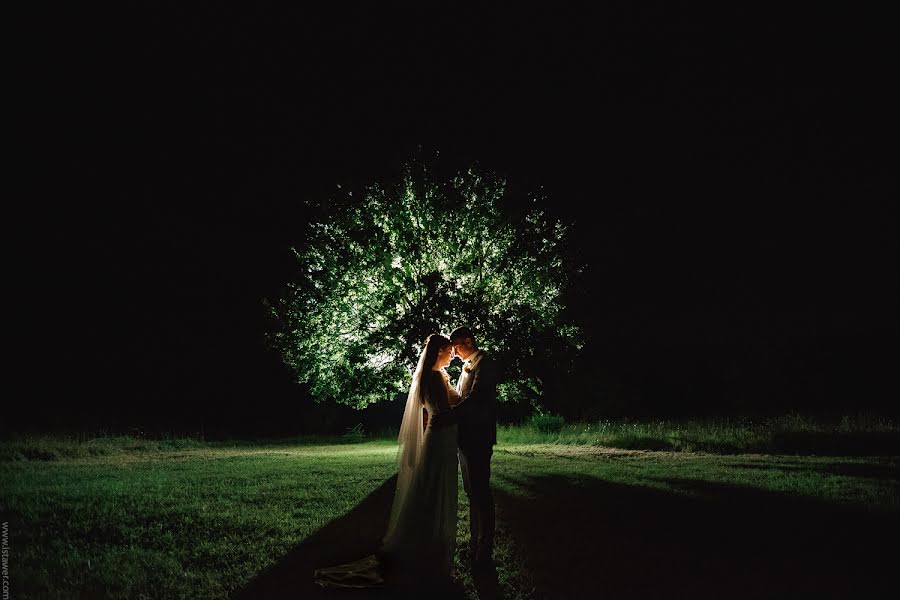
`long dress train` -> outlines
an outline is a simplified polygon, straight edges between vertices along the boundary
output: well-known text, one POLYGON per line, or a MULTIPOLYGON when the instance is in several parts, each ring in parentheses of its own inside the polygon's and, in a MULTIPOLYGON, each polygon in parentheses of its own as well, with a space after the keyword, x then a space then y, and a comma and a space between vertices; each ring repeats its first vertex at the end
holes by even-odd
MULTIPOLYGON (((451 425, 435 429, 426 428, 427 416, 450 408, 450 403, 459 400, 454 389, 450 388, 443 373, 436 372, 426 375, 421 394, 413 387, 404 424, 415 418, 418 441, 401 450, 401 465, 387 532, 375 554, 347 564, 318 569, 315 573, 315 582, 324 588, 355 588, 380 587, 386 583, 409 584, 424 580, 437 581, 449 579, 455 551, 457 516, 457 426, 451 425)), ((401 439, 405 436, 401 425, 401 439)))

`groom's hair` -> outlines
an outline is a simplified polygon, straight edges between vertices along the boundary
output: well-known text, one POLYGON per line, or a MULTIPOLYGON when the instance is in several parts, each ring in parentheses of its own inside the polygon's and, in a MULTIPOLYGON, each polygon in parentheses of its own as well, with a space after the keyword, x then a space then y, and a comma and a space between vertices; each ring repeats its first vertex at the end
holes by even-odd
POLYGON ((453 341, 469 338, 472 340, 472 344, 476 346, 476 341, 474 335, 468 327, 458 327, 451 332, 450 336, 450 340, 453 341))

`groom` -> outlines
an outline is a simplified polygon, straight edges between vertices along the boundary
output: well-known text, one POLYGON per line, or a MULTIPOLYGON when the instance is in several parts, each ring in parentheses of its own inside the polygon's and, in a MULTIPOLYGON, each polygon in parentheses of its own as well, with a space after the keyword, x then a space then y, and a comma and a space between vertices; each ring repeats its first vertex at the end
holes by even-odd
POLYGON ((461 397, 461 402, 450 412, 437 414, 429 426, 436 427, 458 423, 458 456, 466 494, 469 498, 470 512, 470 531, 469 556, 475 566, 484 567, 492 564, 495 518, 494 502, 490 486, 490 464, 496 437, 498 369, 494 360, 486 353, 478 348, 471 330, 466 327, 459 327, 451 333, 450 338, 454 354, 462 359, 465 364, 457 385, 457 391, 461 397))

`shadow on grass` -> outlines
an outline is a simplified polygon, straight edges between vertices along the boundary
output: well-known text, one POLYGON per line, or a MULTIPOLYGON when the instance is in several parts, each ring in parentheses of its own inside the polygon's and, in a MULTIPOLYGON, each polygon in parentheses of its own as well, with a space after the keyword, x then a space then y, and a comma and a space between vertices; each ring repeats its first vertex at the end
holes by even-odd
POLYGON ((782 462, 770 463, 736 463, 731 466, 735 468, 765 471, 770 470, 797 471, 816 471, 835 475, 878 479, 888 481, 892 480, 900 482, 900 470, 896 464, 890 463, 879 464, 865 463, 829 463, 811 464, 807 463, 799 464, 786 464, 782 462))
POLYGON ((726 486, 699 480, 663 480, 673 491, 613 483, 586 476, 542 476, 523 479, 506 479, 517 493, 497 485, 496 492, 499 514, 521 552, 534 581, 536 598, 636 597, 745 598, 782 597, 851 597, 889 595, 894 588, 895 541, 900 530, 898 513, 880 514, 749 488, 726 486))
POLYGON ((231 596, 236 600, 296 598, 313 599, 334 599, 422 597, 424 592, 430 598, 464 599, 463 590, 454 587, 450 589, 404 590, 391 586, 375 590, 324 590, 314 583, 314 572, 317 568, 347 563, 373 553, 386 530, 396 483, 396 475, 387 480, 348 513, 329 523, 291 550, 274 565, 260 572, 247 585, 231 596))
POLYGON ((666 451, 676 450, 675 445, 671 441, 659 437, 647 436, 639 436, 630 435, 626 436, 616 436, 612 445, 617 448, 637 450, 666 451))

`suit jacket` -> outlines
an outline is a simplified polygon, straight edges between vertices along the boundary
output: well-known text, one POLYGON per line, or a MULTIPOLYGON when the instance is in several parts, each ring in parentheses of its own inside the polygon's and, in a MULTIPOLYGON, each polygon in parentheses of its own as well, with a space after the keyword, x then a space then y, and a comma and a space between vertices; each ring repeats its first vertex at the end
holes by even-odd
POLYGON ((499 379, 498 366, 491 356, 481 350, 482 355, 465 377, 461 377, 458 391, 463 401, 453 409, 458 418, 458 444, 461 450, 490 447, 496 443, 497 399, 497 386, 499 379))

